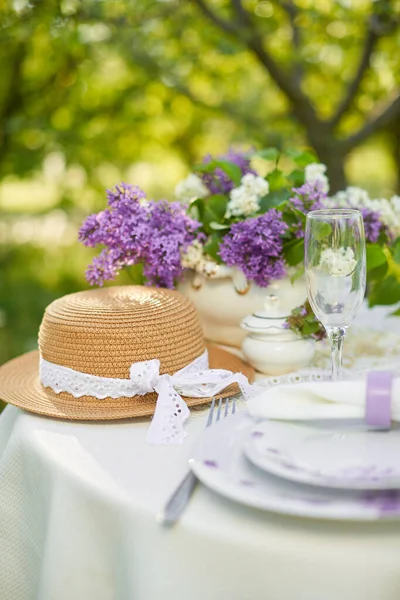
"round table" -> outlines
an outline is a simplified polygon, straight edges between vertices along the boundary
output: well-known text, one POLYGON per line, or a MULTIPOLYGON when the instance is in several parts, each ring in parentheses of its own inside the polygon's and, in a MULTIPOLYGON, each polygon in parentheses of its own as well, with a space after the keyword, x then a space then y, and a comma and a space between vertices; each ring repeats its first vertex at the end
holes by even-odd
POLYGON ((179 523, 171 529, 163 528, 156 520, 157 514, 185 472, 192 445, 205 423, 206 411, 194 413, 187 424, 188 438, 181 446, 150 446, 144 441, 149 421, 141 420, 97 424, 59 421, 35 416, 9 406, 0 417, 0 599, 7 600, 339 600, 397 600, 400 596, 400 522, 362 523, 328 522, 276 515, 239 506, 199 486, 179 523))

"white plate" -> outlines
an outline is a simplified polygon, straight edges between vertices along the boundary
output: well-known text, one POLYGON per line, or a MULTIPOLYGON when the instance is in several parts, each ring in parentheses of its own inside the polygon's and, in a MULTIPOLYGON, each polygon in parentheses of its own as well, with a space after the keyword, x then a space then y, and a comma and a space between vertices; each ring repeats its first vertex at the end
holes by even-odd
POLYGON ((360 490, 400 489, 400 433, 398 425, 390 431, 369 431, 361 421, 337 420, 302 423, 263 421, 253 426, 245 439, 243 448, 246 455, 259 468, 292 481, 333 488, 360 490))
POLYGON ((279 513, 314 518, 341 520, 374 521, 378 520, 400 518, 400 491, 341 491, 324 488, 316 488, 295 483, 268 474, 251 464, 243 454, 243 441, 250 428, 255 426, 246 413, 239 413, 233 416, 223 419, 203 432, 195 446, 190 463, 195 474, 202 483, 223 496, 242 504, 279 513))

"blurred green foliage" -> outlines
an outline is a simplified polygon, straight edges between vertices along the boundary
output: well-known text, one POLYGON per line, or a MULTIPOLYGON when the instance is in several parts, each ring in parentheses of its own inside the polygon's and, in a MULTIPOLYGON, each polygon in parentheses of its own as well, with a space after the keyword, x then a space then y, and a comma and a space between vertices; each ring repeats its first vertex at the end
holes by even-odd
POLYGON ((400 161, 400 63, 399 0, 261 0, 134 0, 60 0, 15 0, 0 7, 0 362, 34 347, 44 307, 56 297, 85 287, 84 268, 91 258, 90 250, 78 247, 76 232, 85 215, 104 206, 104 190, 122 179, 143 186, 152 197, 172 197, 175 184, 204 153, 222 154, 230 145, 262 147, 311 146, 328 166, 335 187, 343 185, 345 173, 349 182, 366 187, 374 194, 386 196, 398 189, 400 161))

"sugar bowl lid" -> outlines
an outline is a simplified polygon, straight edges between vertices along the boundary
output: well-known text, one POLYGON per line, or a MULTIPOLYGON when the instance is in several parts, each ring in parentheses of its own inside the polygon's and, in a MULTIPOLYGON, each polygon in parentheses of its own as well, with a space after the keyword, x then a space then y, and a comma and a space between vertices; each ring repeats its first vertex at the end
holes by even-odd
POLYGON ((248 331, 255 333, 261 333, 276 332, 277 329, 281 330, 285 329, 284 325, 287 319, 283 317, 270 317, 266 311, 259 311, 252 314, 246 316, 241 322, 241 328, 248 331))

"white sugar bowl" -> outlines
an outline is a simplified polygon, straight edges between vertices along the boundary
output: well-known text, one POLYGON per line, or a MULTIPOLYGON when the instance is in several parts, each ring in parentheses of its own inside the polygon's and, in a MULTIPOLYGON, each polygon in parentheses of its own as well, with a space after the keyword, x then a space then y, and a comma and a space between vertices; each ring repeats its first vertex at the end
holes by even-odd
POLYGON ((292 372, 310 365, 315 353, 315 340, 301 337, 289 330, 284 328, 285 318, 270 318, 265 311, 246 316, 241 323, 241 328, 249 332, 242 344, 242 351, 246 359, 257 371, 269 375, 279 375, 292 372))

